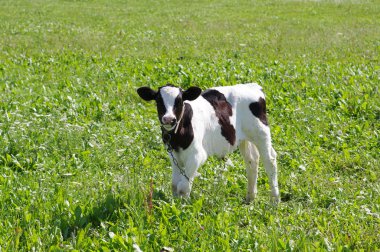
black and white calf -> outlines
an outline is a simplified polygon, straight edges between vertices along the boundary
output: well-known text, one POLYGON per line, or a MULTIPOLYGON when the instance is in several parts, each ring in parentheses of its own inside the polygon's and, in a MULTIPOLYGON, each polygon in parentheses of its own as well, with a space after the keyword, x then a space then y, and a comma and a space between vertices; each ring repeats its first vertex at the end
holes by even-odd
POLYGON ((169 84, 155 91, 148 87, 142 87, 137 90, 140 97, 147 101, 156 100, 158 115, 161 125, 163 140, 169 140, 169 144, 173 149, 173 157, 169 155, 172 166, 172 188, 174 195, 189 197, 193 181, 197 174, 197 170, 206 160, 208 156, 213 155, 224 157, 227 153, 239 148, 246 164, 248 183, 247 201, 253 200, 257 194, 257 181, 259 158, 261 154, 265 169, 269 177, 272 198, 273 202, 279 202, 279 191, 277 177, 276 151, 272 148, 270 130, 267 122, 265 97, 259 84, 251 83, 232 86, 215 87, 204 91, 197 87, 190 87, 187 91, 169 84), (176 166, 177 161, 180 168, 176 166))

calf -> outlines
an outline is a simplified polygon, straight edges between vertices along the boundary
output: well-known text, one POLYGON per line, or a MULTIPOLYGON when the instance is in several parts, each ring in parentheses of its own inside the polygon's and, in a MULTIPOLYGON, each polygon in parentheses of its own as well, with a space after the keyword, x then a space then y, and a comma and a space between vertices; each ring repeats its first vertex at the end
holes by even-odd
POLYGON ((272 199, 275 203, 279 202, 279 191, 277 179, 276 153, 271 144, 271 137, 266 114, 266 105, 264 93, 258 84, 252 83, 211 88, 204 91, 197 87, 193 87, 183 90, 170 84, 162 87, 155 91, 148 87, 142 87, 136 90, 140 97, 147 101, 156 100, 158 118, 161 124, 163 141, 174 151, 169 156, 172 166, 172 189, 174 195, 188 197, 191 191, 192 184, 198 169, 207 159, 211 155, 223 157, 228 153, 239 148, 246 164, 248 183, 247 202, 251 201, 257 196, 257 181, 259 157, 262 156, 265 169, 269 177, 272 199))

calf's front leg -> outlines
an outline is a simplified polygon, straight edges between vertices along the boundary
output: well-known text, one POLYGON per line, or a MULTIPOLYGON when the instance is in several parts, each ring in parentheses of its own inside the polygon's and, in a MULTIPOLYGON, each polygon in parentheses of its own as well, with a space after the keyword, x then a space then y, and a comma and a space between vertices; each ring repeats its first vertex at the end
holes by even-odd
POLYGON ((176 196, 187 198, 190 196, 193 181, 197 173, 198 168, 203 164, 207 157, 204 153, 198 152, 191 155, 188 155, 189 159, 188 157, 184 162, 184 166, 183 164, 177 161, 178 165, 182 165, 182 167, 177 167, 172 160, 172 166, 173 170, 172 175, 172 187, 173 195, 176 196), (186 176, 182 175, 183 172, 186 176), (181 172, 180 168, 182 169, 181 172))

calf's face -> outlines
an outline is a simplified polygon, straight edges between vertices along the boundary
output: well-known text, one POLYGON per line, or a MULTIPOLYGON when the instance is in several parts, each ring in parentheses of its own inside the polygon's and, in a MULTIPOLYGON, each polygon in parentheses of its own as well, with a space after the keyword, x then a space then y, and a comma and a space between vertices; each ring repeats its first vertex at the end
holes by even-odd
POLYGON ((168 131, 173 130, 181 119, 183 115, 184 111, 184 101, 187 100, 191 101, 196 99, 202 92, 200 88, 196 87, 191 87, 184 91, 180 88, 171 85, 167 85, 162 87, 160 87, 157 92, 148 87, 142 87, 137 89, 137 92, 141 98, 147 101, 155 100, 156 101, 158 116, 160 122, 163 128, 168 131))

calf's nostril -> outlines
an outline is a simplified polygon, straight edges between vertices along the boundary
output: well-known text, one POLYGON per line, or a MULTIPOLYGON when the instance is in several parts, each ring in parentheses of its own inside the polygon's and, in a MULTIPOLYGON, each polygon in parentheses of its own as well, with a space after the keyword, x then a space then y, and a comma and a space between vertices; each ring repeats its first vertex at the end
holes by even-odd
POLYGON ((177 118, 169 117, 163 117, 162 120, 163 124, 175 124, 177 120, 175 119, 177 118))

